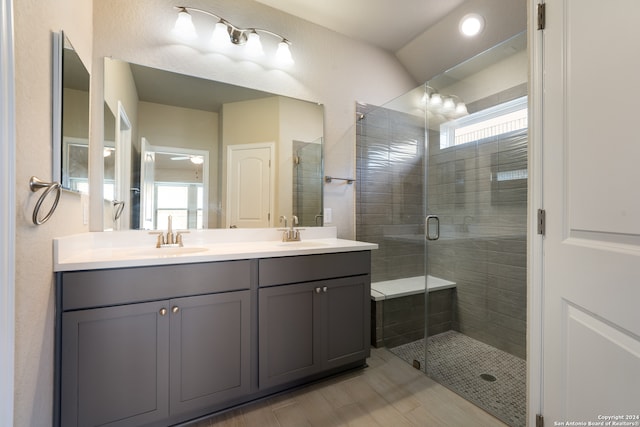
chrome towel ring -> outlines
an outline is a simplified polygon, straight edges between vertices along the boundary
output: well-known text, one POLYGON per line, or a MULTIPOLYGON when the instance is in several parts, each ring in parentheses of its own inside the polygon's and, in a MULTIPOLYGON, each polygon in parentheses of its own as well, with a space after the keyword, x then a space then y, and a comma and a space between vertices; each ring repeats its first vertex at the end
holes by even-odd
POLYGON ((113 211, 113 221, 114 221, 118 220, 121 216, 123 212, 125 206, 125 202, 123 201, 114 200, 112 201, 113 211))
POLYGON ((35 192, 43 188, 46 188, 36 203, 32 217, 32 220, 35 225, 39 225, 43 224, 50 219, 58 205, 61 193, 61 184, 58 182, 45 182, 34 176, 32 176, 29 181, 29 185, 32 192, 35 192), (39 216, 39 212, 44 201, 52 191, 56 191, 55 199, 48 213, 40 219, 39 216))

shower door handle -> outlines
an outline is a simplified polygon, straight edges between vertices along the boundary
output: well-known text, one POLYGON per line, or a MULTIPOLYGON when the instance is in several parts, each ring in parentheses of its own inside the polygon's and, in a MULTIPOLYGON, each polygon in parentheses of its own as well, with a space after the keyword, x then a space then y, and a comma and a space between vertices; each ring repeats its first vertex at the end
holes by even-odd
POLYGON ((426 239, 430 241, 434 241, 439 239, 440 235, 440 226, 439 217, 435 215, 429 215, 426 217, 425 226, 425 231, 426 239), (430 224, 433 220, 434 221, 436 226, 435 227, 435 234, 433 235, 431 234, 430 229, 430 224))

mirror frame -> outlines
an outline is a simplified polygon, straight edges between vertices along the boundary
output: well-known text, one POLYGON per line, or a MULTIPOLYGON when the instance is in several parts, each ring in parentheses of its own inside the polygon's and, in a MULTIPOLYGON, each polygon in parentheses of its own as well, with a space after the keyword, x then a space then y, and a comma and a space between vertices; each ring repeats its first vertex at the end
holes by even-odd
POLYGON ((62 103, 63 81, 63 72, 62 68, 63 64, 64 32, 52 32, 52 44, 53 48, 52 57, 52 70, 53 74, 52 89, 52 181, 57 181, 62 185, 63 180, 62 173, 62 103))

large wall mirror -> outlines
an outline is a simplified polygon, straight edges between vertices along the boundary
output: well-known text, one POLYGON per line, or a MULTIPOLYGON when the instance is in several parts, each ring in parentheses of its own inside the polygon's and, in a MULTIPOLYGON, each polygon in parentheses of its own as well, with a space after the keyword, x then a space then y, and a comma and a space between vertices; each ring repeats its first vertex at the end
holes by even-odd
POLYGON ((105 199, 105 225, 105 229, 166 229, 168 215, 172 216, 174 228, 239 228, 280 226, 279 216, 298 216, 300 226, 322 226, 322 183, 323 107, 319 104, 186 75, 178 74, 105 57, 104 69, 105 151, 105 199))
POLYGON ((88 193, 89 189, 88 172, 89 134, 89 74, 70 41, 63 32, 53 34, 54 65, 53 122, 53 180, 60 182, 64 189, 88 193))

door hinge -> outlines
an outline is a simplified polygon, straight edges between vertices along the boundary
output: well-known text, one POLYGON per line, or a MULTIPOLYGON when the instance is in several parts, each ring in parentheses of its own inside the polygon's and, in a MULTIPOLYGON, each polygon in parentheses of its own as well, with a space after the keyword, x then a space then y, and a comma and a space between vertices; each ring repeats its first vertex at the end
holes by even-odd
POLYGON ((538 24, 537 29, 539 30, 543 30, 545 29, 546 19, 546 5, 545 3, 541 3, 537 5, 538 24))
POLYGON ((536 417, 536 427, 544 427, 544 419, 542 415, 541 414, 537 414, 536 417))
POLYGON ((537 233, 544 236, 546 232, 546 211, 543 209, 538 209, 537 214, 537 233))

